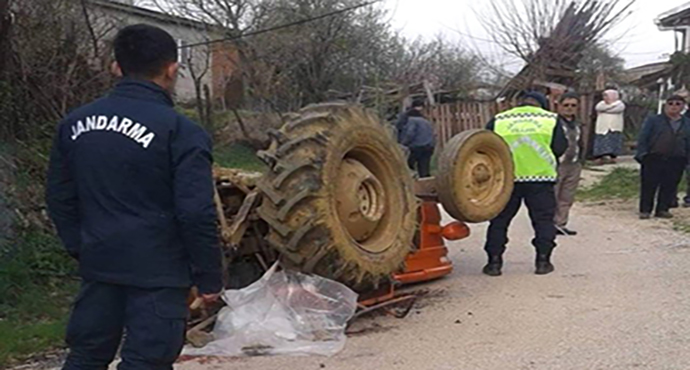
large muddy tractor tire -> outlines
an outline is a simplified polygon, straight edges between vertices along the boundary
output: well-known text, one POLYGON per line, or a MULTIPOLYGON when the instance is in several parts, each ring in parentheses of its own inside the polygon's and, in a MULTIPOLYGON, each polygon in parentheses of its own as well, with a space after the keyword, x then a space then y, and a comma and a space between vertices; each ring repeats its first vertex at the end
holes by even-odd
POLYGON ((449 141, 439 158, 439 170, 436 179, 439 199, 445 210, 454 218, 461 221, 472 223, 484 222, 495 218, 506 206, 511 196, 513 190, 514 168, 511 152, 508 146, 503 139, 491 131, 485 130, 469 130, 459 134, 449 141))
POLYGON ((335 103, 310 106, 295 115, 278 131, 273 132, 271 147, 258 155, 271 168, 258 185, 263 194, 263 200, 258 210, 260 216, 270 227, 267 242, 282 254, 283 263, 304 272, 313 273, 342 282, 358 291, 377 287, 379 283, 401 268, 412 247, 416 224, 417 203, 414 194, 412 178, 403 154, 389 130, 375 118, 361 108, 344 104, 335 103))

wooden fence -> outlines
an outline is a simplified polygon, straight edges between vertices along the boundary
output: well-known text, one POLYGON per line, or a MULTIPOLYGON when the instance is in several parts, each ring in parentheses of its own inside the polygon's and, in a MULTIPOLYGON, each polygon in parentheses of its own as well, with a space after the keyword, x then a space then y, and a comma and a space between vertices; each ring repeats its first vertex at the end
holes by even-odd
MULTIPOLYGON (((426 109, 425 114, 435 126, 438 149, 442 149, 450 139, 461 132, 472 129, 479 129, 484 128, 497 112, 505 111, 511 107, 506 103, 501 104, 491 101, 473 101, 471 102, 458 102, 443 104, 439 104, 426 109)), ((595 102, 594 98, 594 94, 581 95, 580 102, 580 106, 579 119, 583 127, 583 138, 586 151, 590 149, 593 136, 593 121, 595 116, 594 107, 595 102)), ((551 104, 555 107, 553 100, 551 104)))
POLYGON ((498 111, 497 103, 489 102, 478 101, 476 102, 459 102, 436 105, 426 110, 425 115, 435 124, 438 147, 443 148, 445 144, 453 137, 461 132, 472 129, 483 128, 498 111))

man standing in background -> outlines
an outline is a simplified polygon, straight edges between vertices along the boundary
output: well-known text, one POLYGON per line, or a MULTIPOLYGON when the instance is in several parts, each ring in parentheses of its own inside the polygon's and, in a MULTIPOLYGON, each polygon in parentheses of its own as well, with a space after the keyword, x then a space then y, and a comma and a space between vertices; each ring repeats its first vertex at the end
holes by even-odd
POLYGON ((431 161, 434 152, 435 144, 435 136, 433 128, 431 124, 422 114, 422 106, 414 106, 407 114, 408 116, 403 133, 401 144, 410 149, 409 150, 408 164, 411 170, 416 170, 420 178, 425 178, 431 175, 430 169, 431 161))
POLYGON ((556 185, 555 191, 557 202, 556 216, 554 221, 558 235, 576 235, 577 232, 567 228, 570 210, 574 202, 576 193, 580 180, 582 169, 583 149, 581 125, 577 118, 577 113, 579 106, 579 96, 574 93, 566 93, 560 97, 558 106, 560 118, 568 141, 568 147, 565 153, 560 159, 560 163, 558 169, 558 181, 556 185))
POLYGON ((690 120, 681 114, 685 108, 686 102, 684 98, 678 95, 674 95, 667 100, 662 114, 650 117, 644 123, 638 138, 637 152, 635 158, 641 165, 641 187, 639 215, 640 219, 650 219, 654 210, 654 217, 668 219, 673 217, 669 210, 677 195, 678 185, 682 177, 683 172, 688 164, 690 153, 690 120))
MULTIPOLYGON (((685 180, 686 190, 682 205, 684 209, 685 208, 690 208, 690 163, 685 170, 685 180)), ((682 115, 687 118, 690 123, 690 109, 688 109, 687 104, 690 95, 687 89, 681 89, 674 94, 677 95, 685 99, 686 103, 686 107, 682 115)), ((671 208, 676 208, 680 205, 677 197, 672 202, 671 208)))
POLYGON ((423 109, 425 103, 421 100, 413 100, 411 106, 400 115, 396 123, 398 142, 402 143, 407 125, 410 115, 415 115, 418 111, 420 114, 423 109))

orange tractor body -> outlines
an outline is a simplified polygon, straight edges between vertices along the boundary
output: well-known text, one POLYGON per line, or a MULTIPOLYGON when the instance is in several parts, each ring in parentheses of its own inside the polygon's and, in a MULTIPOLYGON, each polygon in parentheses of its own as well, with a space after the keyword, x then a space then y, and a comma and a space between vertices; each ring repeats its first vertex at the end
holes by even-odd
POLYGON ((406 257, 404 270, 392 275, 393 284, 388 284, 376 290, 362 294, 359 301, 360 307, 369 307, 384 306, 388 303, 396 300, 397 295, 395 289, 395 285, 405 285, 426 282, 438 279, 448 275, 453 271, 453 263, 448 257, 448 249, 445 243, 446 240, 452 241, 459 240, 469 237, 470 233, 469 227, 464 222, 454 221, 442 226, 442 218, 439 203, 427 196, 419 208, 419 227, 415 241, 415 250, 406 257))
POLYGON ((469 228, 464 222, 454 221, 444 226, 441 225, 442 219, 438 203, 433 201, 424 201, 420 208, 420 225, 417 240, 417 250, 406 258, 404 271, 393 275, 394 280, 402 284, 416 283, 438 279, 451 273, 453 269, 451 261, 448 257, 448 249, 445 244, 445 240, 460 240, 466 238, 471 234, 469 228))

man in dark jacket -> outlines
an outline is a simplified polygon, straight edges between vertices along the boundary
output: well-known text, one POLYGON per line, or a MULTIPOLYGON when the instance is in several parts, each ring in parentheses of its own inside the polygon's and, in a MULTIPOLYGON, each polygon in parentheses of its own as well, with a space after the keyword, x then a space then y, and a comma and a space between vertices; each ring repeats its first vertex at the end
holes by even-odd
POLYGON ((640 219, 650 219, 654 209, 655 197, 657 198, 655 216, 659 218, 673 218, 669 210, 677 195, 677 188, 684 170, 688 164, 690 155, 690 120, 681 114, 686 104, 685 99, 677 94, 667 99, 663 114, 650 117, 646 120, 638 137, 636 159, 641 165, 640 219))
POLYGON ((544 95, 537 92, 525 92, 519 98, 519 106, 508 111, 499 114, 487 125, 487 129, 492 130, 506 141, 512 151, 515 168, 515 185, 511 198, 506 207, 496 218, 492 220, 488 229, 485 247, 488 257, 488 262, 482 273, 491 276, 500 276, 503 263, 502 256, 506 249, 508 228, 524 201, 527 206, 532 224, 535 230, 535 237, 532 242, 536 250, 535 273, 539 275, 549 274, 555 270, 551 260, 552 251, 555 247, 556 230, 554 226, 554 218, 556 210, 556 198, 554 192, 554 186, 557 180, 557 159, 564 154, 568 145, 562 123, 556 114, 547 111, 548 103, 544 95))
POLYGON ((416 169, 420 178, 425 178, 430 176, 430 166, 435 146, 435 136, 433 128, 430 122, 423 117, 421 110, 416 109, 408 111, 408 118, 402 139, 401 144, 409 148, 410 152, 408 159, 408 164, 411 170, 416 169))
POLYGON ((396 123, 397 132, 398 140, 401 144, 406 132, 407 123, 409 119, 410 115, 416 115, 420 114, 423 109, 425 103, 421 100, 413 100, 411 106, 405 111, 400 115, 396 123))
MULTIPOLYGON (((686 192, 683 200, 683 208, 690 208, 690 164, 686 167, 685 172, 686 192)), ((688 98, 688 93, 685 89, 680 96, 684 98, 686 102, 686 108, 683 114, 683 116, 687 118, 690 123, 690 110, 687 106, 688 98)), ((678 205, 678 200, 677 198, 673 200, 672 208, 676 208, 678 205)))
POLYGON ((176 112, 171 97, 177 74, 177 46, 173 38, 163 30, 145 25, 136 25, 121 29, 114 42, 115 57, 123 78, 109 95, 70 113, 59 125, 52 150, 47 187, 47 201, 50 215, 69 254, 79 261, 79 272, 83 281, 68 324, 66 341, 71 349, 63 369, 106 369, 115 356, 126 328, 120 369, 171 369, 183 346, 187 312, 187 297, 191 285, 196 285, 206 302, 216 300, 222 288, 220 253, 213 196, 211 145, 209 136, 198 126, 176 112))

